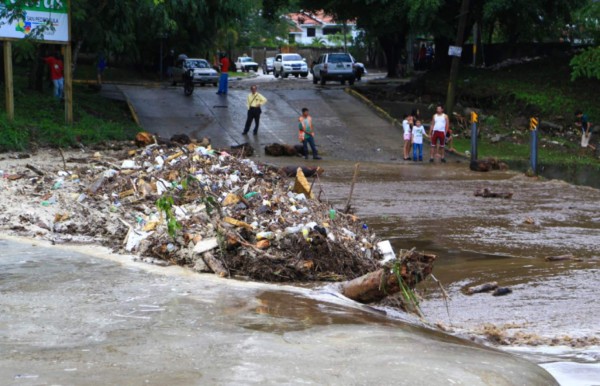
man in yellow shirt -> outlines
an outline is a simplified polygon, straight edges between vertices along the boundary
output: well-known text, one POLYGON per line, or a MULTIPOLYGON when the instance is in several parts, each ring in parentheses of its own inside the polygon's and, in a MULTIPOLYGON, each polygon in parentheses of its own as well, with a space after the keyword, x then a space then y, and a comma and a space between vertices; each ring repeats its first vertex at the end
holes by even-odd
POLYGON ((255 121, 255 125, 253 134, 257 136, 259 124, 261 112, 261 106, 268 102, 264 96, 257 92, 257 86, 253 85, 251 88, 251 93, 247 97, 247 106, 248 110, 246 123, 244 128, 243 135, 247 135, 253 120, 255 121))

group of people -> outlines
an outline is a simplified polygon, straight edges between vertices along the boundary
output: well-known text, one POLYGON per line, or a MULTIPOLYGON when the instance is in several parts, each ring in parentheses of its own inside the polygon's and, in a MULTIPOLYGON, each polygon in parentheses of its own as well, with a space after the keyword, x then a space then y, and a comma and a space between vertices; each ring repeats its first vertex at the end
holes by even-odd
MULTIPOLYGON (((242 134, 247 136, 254 121, 254 125, 253 134, 257 136, 260 122, 260 117, 262 113, 262 108, 267 102, 267 98, 258 92, 258 88, 256 85, 252 85, 250 89, 250 94, 246 97, 247 117, 246 122, 242 134)), ((318 154, 314 138, 315 134, 312 117, 310 116, 308 108, 304 107, 301 111, 301 115, 298 119, 298 139, 303 145, 303 151, 305 159, 308 159, 308 146, 312 150, 313 159, 318 160, 322 159, 318 154)))
POLYGON ((444 112, 442 105, 436 106, 436 112, 433 116, 431 122, 428 133, 424 126, 418 110, 413 111, 412 114, 405 115, 402 122, 404 146, 403 159, 423 162, 423 137, 429 138, 431 142, 430 157, 429 162, 434 162, 436 155, 439 156, 442 163, 446 163, 445 154, 445 146, 451 139, 450 121, 448 116, 444 112), (412 146, 412 158, 411 155, 411 144, 412 146))

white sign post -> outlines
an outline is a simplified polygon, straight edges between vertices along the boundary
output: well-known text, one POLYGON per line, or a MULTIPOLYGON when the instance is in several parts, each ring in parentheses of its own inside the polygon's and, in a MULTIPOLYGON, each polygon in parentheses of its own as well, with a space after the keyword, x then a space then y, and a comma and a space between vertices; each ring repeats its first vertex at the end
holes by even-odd
MULTIPOLYGON (((69 43, 69 19, 68 4, 66 0, 39 0, 36 5, 20 7, 23 11, 23 17, 10 21, 5 18, 0 20, 0 38, 7 39, 22 39, 27 37, 36 32, 36 28, 43 32, 38 36, 34 36, 38 39, 48 43, 69 43)), ((15 0, 9 0, 0 5, 0 8, 6 8, 6 3, 15 3, 15 0)))
MULTIPOLYGON (((31 38, 44 43, 65 45, 65 56, 64 71, 65 111, 67 123, 72 124, 72 88, 71 65, 70 22, 70 0, 40 0, 36 2, 31 1, 32 5, 18 7, 22 11, 21 17, 11 18, 0 18, 0 40, 4 40, 4 59, 6 103, 8 119, 12 120, 14 116, 14 105, 12 63, 12 49, 10 41, 31 38)), ((10 5, 15 4, 17 0, 0 0, 0 10, 5 11, 10 5)))
POLYGON ((451 56, 457 57, 461 57, 462 53, 462 47, 458 46, 449 46, 448 55, 451 56))

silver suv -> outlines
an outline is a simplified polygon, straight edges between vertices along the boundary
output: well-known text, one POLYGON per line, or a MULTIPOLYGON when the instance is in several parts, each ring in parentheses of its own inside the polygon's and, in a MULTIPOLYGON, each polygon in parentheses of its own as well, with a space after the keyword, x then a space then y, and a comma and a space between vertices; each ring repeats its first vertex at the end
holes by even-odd
POLYGON ((356 78, 354 57, 347 53, 331 53, 321 55, 318 60, 314 64, 312 69, 313 77, 313 83, 317 84, 319 81, 321 85, 325 85, 327 81, 335 80, 340 81, 343 86, 347 80, 350 85, 354 84, 356 78))
POLYGON ((308 76, 308 67, 306 61, 298 54, 293 53, 291 54, 279 54, 275 57, 274 68, 274 75, 276 78, 280 76, 286 78, 290 75, 306 77, 308 76))

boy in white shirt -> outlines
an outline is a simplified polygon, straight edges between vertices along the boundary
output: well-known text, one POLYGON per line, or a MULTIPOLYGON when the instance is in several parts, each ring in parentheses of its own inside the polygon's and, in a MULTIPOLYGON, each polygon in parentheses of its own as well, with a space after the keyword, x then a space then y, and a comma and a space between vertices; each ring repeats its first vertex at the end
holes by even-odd
POLYGON ((413 161, 417 162, 417 153, 418 155, 418 160, 422 162, 424 157, 422 156, 423 150, 423 136, 427 137, 429 138, 420 120, 417 120, 412 130, 413 155, 413 161))

